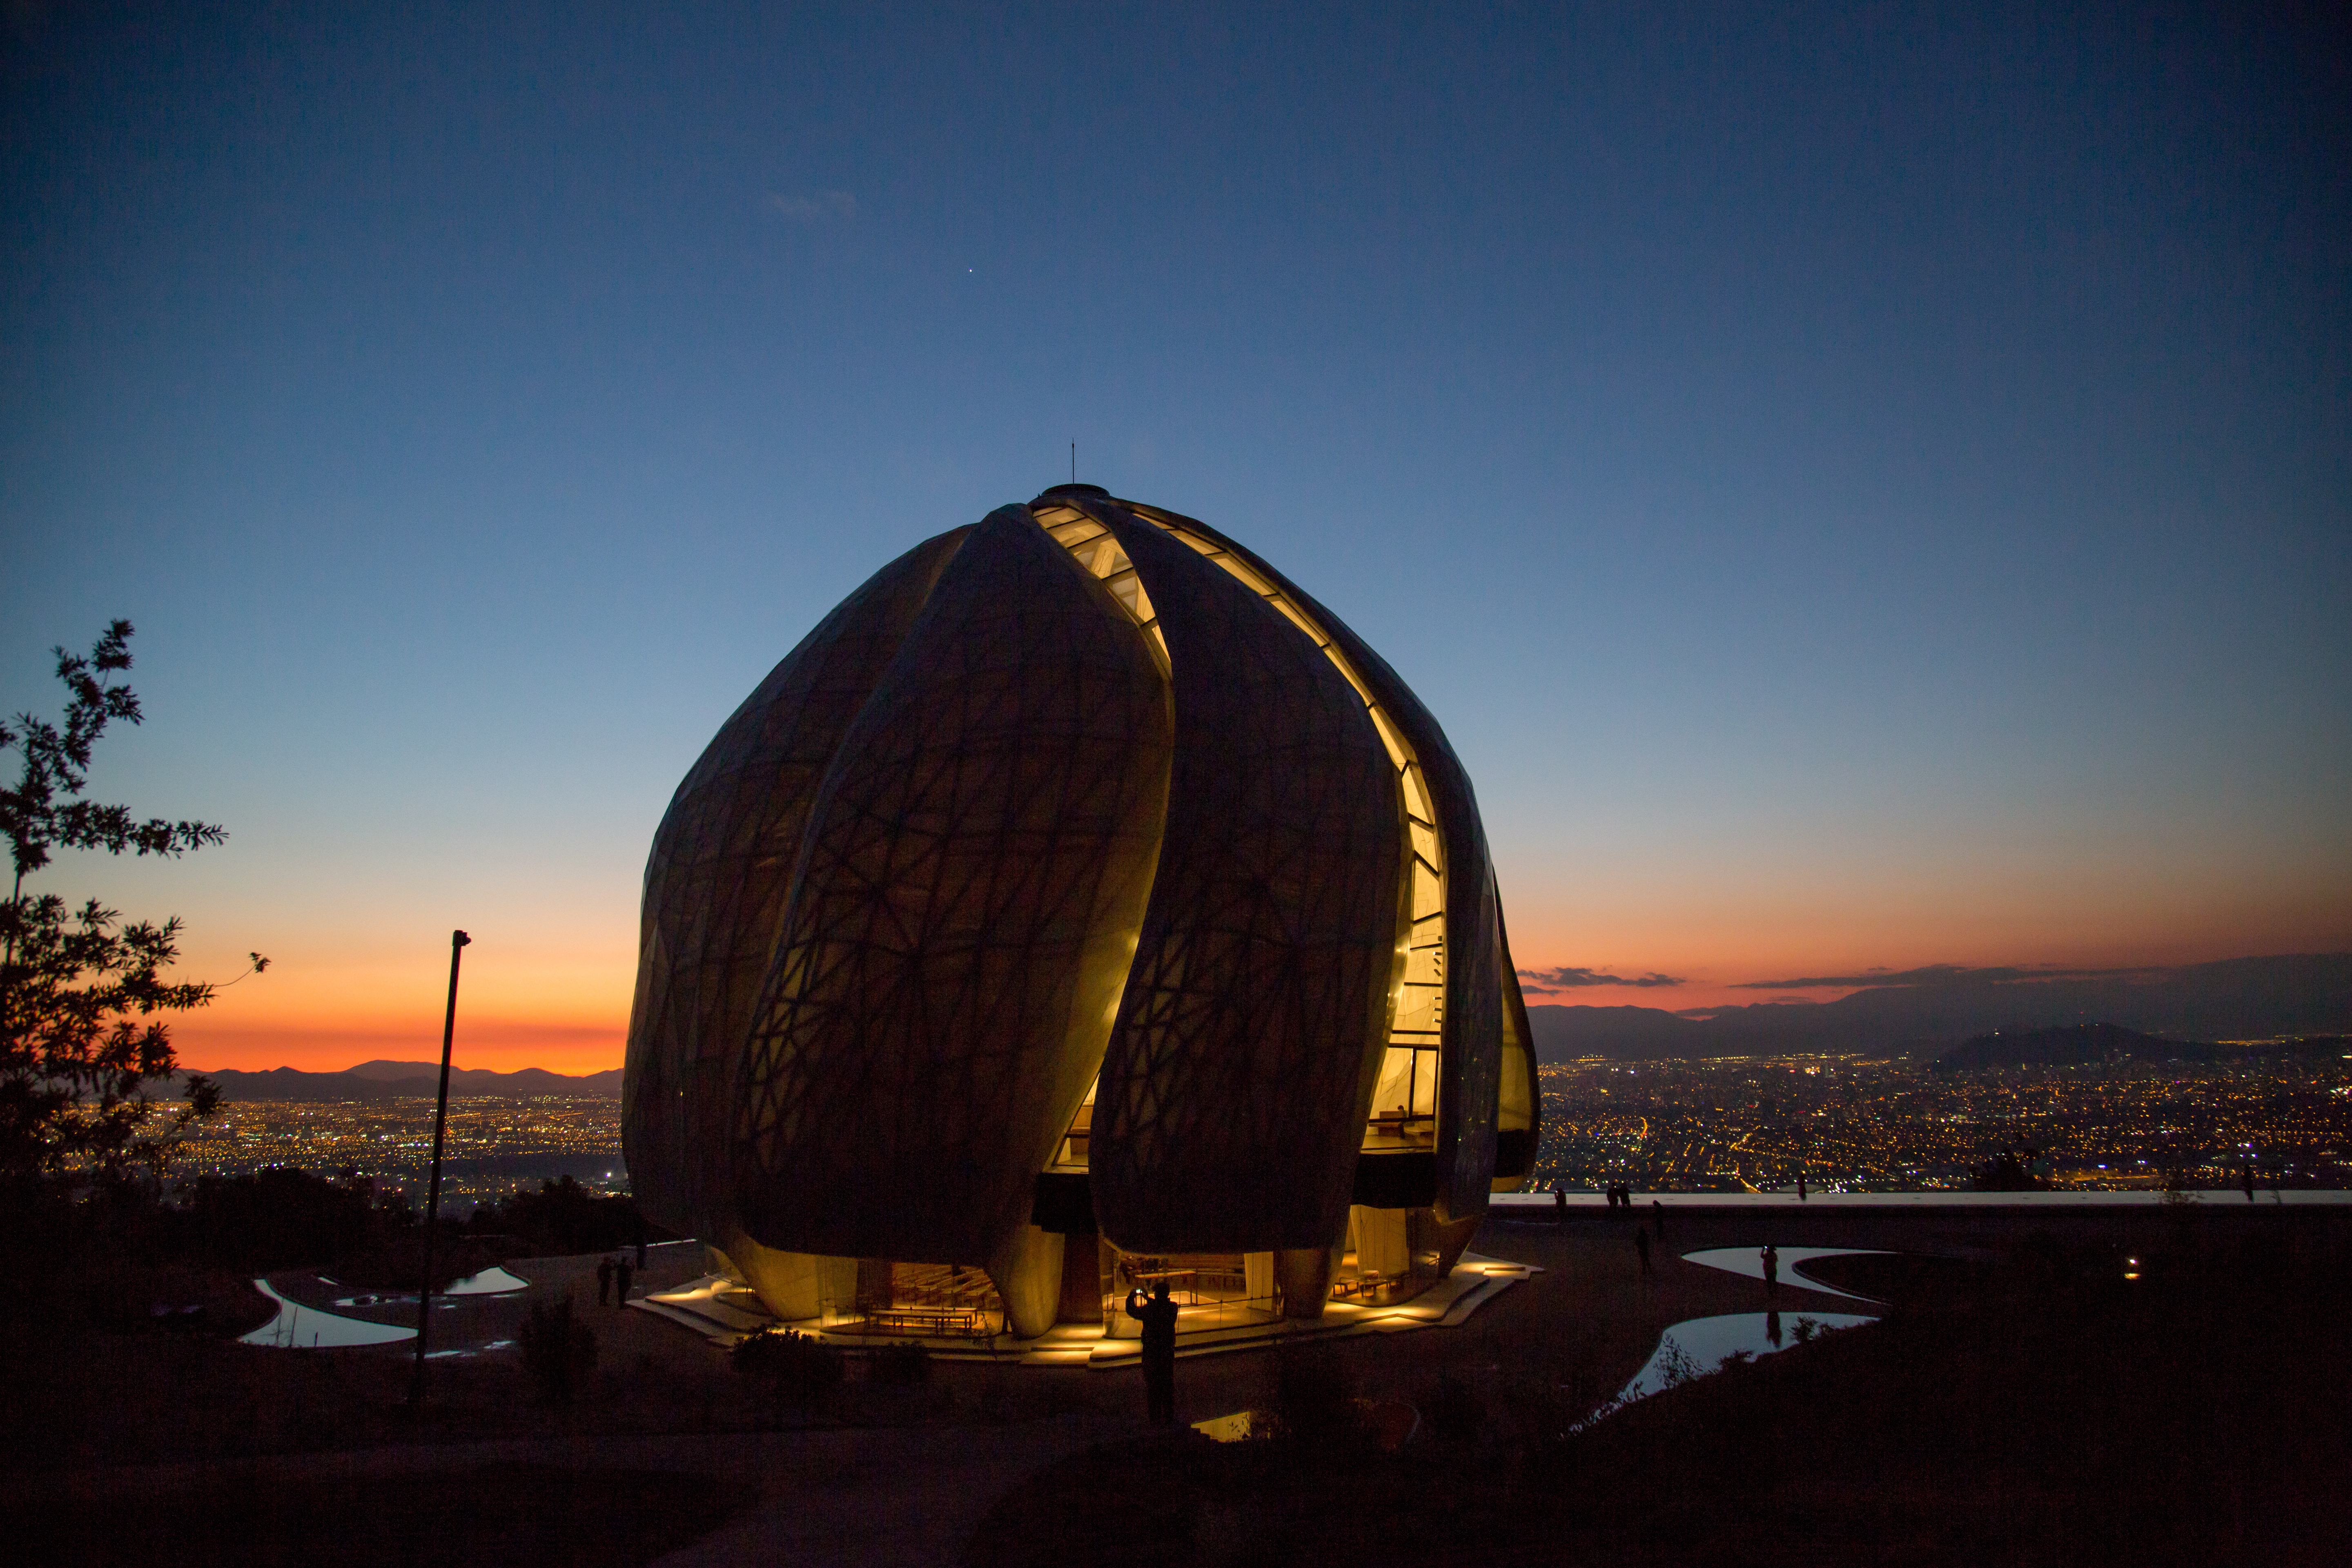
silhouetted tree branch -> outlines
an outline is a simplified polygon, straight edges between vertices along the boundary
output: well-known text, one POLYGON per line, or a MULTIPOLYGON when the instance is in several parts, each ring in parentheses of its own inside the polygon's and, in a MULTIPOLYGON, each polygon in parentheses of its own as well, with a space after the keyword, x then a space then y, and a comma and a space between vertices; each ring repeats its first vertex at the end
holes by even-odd
MULTIPOLYGON (((133 817, 128 807, 83 799, 94 743, 116 719, 136 725, 142 719, 135 693, 106 678, 131 667, 130 622, 115 620, 85 658, 57 648, 57 675, 70 695, 59 725, 24 713, 0 730, 0 750, 17 751, 23 763, 16 784, 0 791, 0 833, 6 837, 14 872, 10 895, 0 910, 0 1177, 14 1184, 76 1172, 100 1181, 119 1179, 136 1167, 161 1170, 186 1127, 218 1108, 218 1089, 200 1075, 189 1077, 181 1110, 158 1119, 156 1090, 170 1088, 178 1068, 162 1015, 203 1007, 217 989, 212 983, 171 981, 164 975, 177 957, 178 919, 121 925, 120 914, 90 899, 73 910, 57 894, 26 894, 24 881, 64 848, 171 856, 220 843, 226 836, 217 824, 133 817)), ((266 970, 268 960, 255 952, 246 973, 266 970)))

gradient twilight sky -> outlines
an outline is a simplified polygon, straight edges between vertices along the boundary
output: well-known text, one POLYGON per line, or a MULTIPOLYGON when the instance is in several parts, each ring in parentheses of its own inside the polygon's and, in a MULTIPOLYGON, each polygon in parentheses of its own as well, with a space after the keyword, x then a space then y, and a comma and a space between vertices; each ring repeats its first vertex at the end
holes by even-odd
POLYGON ((192 1066, 325 1068, 436 1051, 449 928, 470 930, 459 1063, 586 1070, 621 1060, 644 853, 671 791, 721 719, 835 601, 907 545, 1067 477, 1194 514, 1247 542, 1368 636, 1437 713, 1477 784, 1521 965, 1678 976, 1681 986, 1587 986, 1543 999, 1687 1007, 1762 995, 1737 983, 1930 963, 2144 964, 2352 946, 2352 81, 2326 8, 1906 6, 651 6, 10 5, 0 226, 0 710, 56 711, 47 651, 131 617, 148 722, 102 743, 94 795, 228 826, 228 845, 178 862, 62 861, 35 886, 188 919, 187 971, 226 976, 255 948, 277 962, 175 1031, 192 1066))

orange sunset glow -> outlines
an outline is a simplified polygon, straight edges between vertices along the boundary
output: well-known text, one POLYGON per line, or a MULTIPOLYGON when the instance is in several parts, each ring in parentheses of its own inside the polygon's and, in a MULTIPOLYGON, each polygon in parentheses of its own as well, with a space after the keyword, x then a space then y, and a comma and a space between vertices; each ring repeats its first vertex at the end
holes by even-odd
MULTIPOLYGON (((1664 974, 1679 984, 1587 984, 1563 989, 1528 982, 1528 1003, 1693 1010, 1790 997, 1831 1001, 1852 987, 1755 990, 1755 982, 1943 963, 2109 969, 2196 963, 2262 953, 2337 950, 2352 943, 2344 910, 2314 889, 2304 899, 2264 898, 2244 888, 2206 901, 2183 894, 2099 918, 2098 899, 2029 883, 1966 909, 1928 892, 1879 905, 1859 895, 1806 898, 1759 888, 1710 899, 1687 887, 1676 904, 1654 889, 1618 888, 1575 900, 1509 879, 1504 885, 1515 957, 1524 973, 1569 965, 1625 979, 1664 974)), ((277 942, 269 972, 223 990, 211 1006, 172 1024, 183 1062, 196 1068, 338 1070, 369 1059, 434 1060, 439 1049, 447 961, 446 929, 383 933, 373 949, 299 937, 277 942)), ((578 1075, 622 1066, 635 968, 636 911, 621 889, 599 919, 567 919, 557 941, 469 921, 455 1053, 457 1065, 509 1071, 530 1066, 578 1075)), ((233 972, 237 954, 227 943, 192 944, 182 968, 193 976, 233 972)), ((233 918, 225 910, 205 922, 221 931, 233 918)))

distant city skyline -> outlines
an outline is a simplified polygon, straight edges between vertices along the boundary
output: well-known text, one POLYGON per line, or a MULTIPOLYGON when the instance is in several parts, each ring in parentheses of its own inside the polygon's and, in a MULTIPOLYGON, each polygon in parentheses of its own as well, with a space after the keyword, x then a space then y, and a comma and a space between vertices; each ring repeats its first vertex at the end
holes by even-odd
POLYGON ((229 843, 173 863, 66 857, 29 886, 186 923, 184 973, 227 979, 257 948, 274 964, 173 1026, 186 1063, 251 1069, 436 1057, 449 929, 469 930, 459 1063, 582 1072, 618 1066, 635 973, 639 878, 661 810, 709 734, 830 605, 899 550, 1067 476, 1195 515, 1253 547, 1380 647, 1441 721, 1475 785, 1530 1002, 1698 1008, 1847 993, 1844 982, 1929 967, 2116 970, 2352 948, 2352 86, 2322 16, 1717 7, 1663 16, 1567 7, 1466 20, 1414 7, 1204 7, 1116 16, 992 7, 985 16, 720 5, 674 16, 600 4, 390 15, 333 7, 12 9, 0 58, 0 712, 57 710, 47 652, 129 616, 148 722, 100 743, 92 795, 227 826, 229 843))
MULTIPOLYGON (((1940 1072, 1923 1063, 1833 1054, 1621 1063, 1592 1059, 1547 1065, 1539 1077, 1547 1113, 1535 1189, 1630 1179, 1645 1190, 1717 1191, 1792 1184, 1802 1168, 1819 1193, 1966 1188, 1997 1155, 2031 1146, 2049 1157, 2056 1186, 2147 1189, 2183 1169, 2200 1185, 2224 1189, 2248 1159, 2295 1188, 2340 1188, 2352 1180, 2352 1108, 2343 1092, 2352 1073, 2342 1061, 2208 1063, 2133 1062, 2038 1068, 2029 1073, 1940 1072)), ((323 1171, 354 1169, 385 1185, 421 1186, 427 1162, 430 1095, 323 1100, 326 1093, 276 1097, 236 1084, 223 1112, 204 1124, 176 1165, 182 1179, 291 1165, 323 1171)), ((454 1096, 452 1192, 479 1199, 563 1174, 614 1191, 631 1186, 621 1148, 617 1085, 520 1099, 454 1096)))

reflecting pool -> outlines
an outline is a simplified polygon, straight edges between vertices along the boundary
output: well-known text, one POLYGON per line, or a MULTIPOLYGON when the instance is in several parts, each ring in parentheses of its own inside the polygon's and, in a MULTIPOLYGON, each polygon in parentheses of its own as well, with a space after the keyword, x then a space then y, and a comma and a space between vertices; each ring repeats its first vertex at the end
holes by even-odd
MULTIPOLYGON (((436 1292, 436 1299, 463 1296, 508 1293, 529 1289, 529 1281, 496 1266, 462 1279, 436 1292)), ((334 1305, 341 1308, 359 1308, 415 1305, 417 1300, 415 1292, 391 1291, 364 1293, 335 1299, 334 1305)), ((330 1284, 337 1282, 321 1276, 321 1279, 330 1284)))
POLYGON ((470 1357, 515 1347, 517 1341, 502 1339, 487 1342, 479 1346, 463 1347, 426 1352, 425 1360, 433 1360, 470 1357))
POLYGON ((437 1294, 454 1296, 501 1293, 528 1289, 529 1282, 497 1265, 478 1273, 457 1280, 437 1294))
MULTIPOLYGON (((1801 1273, 1801 1265, 1808 1260, 1828 1257, 1866 1255, 1887 1255, 1881 1249, 1784 1247, 1777 1249, 1781 1279, 1805 1289, 1877 1305, 1874 1299, 1837 1289, 1801 1273)), ((1742 1275, 1760 1281, 1764 1276, 1759 1247, 1723 1247, 1698 1250, 1681 1255, 1686 1261, 1742 1275)))
POLYGON ((285 1348, 338 1348, 388 1343, 413 1338, 415 1330, 362 1321, 301 1306, 284 1298, 264 1279, 254 1279, 255 1287, 279 1306, 278 1315, 268 1323, 242 1337, 240 1342, 285 1348))
POLYGON ((1825 1333, 1877 1321, 1870 1316, 1832 1312, 1777 1311, 1729 1314, 1683 1321, 1666 1329, 1650 1361, 1617 1397, 1622 1405, 1722 1369, 1727 1360, 1738 1354, 1757 1359, 1825 1333))

